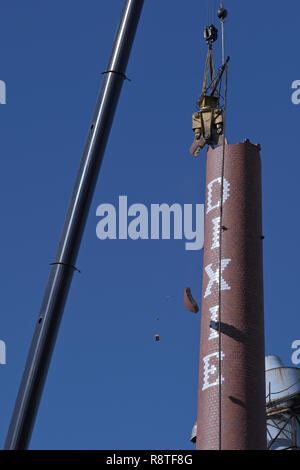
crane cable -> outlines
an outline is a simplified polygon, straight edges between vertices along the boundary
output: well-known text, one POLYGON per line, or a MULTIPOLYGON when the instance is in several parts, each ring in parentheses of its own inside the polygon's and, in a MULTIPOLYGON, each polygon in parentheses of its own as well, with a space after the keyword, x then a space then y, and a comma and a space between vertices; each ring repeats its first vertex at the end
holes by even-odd
MULTIPOLYGON (((219 383, 219 450, 222 450, 222 363, 222 353, 221 330, 221 318, 222 312, 221 305, 222 295, 221 297, 222 285, 221 287, 222 279, 222 243, 223 221, 223 206, 224 178, 225 156, 226 134, 226 120, 227 100, 228 78, 228 62, 225 63, 224 44, 224 22, 225 18, 221 19, 222 27, 222 65, 225 66, 225 83, 224 98, 223 121, 223 138, 222 159, 221 182, 220 211, 220 232, 219 255, 219 293, 219 315, 218 328, 219 342, 218 349, 219 375, 218 379, 219 383)), ((220 8, 223 8, 223 1, 221 1, 220 8)))
POLYGON ((207 15, 207 24, 211 23, 210 22, 210 1, 212 0, 208 0, 207 15))
MULTIPOLYGON (((208 0, 207 15, 208 24, 210 24, 211 15, 213 17, 217 12, 217 8, 216 3, 217 5, 217 0, 214 0, 214 4, 212 0, 208 0)), ((223 3, 222 1, 221 3, 223 3)))
MULTIPOLYGON (((225 57, 225 53, 224 36, 224 23, 225 19, 224 18, 221 20, 222 36, 222 65, 224 65, 225 57)), ((221 2, 221 4, 220 8, 223 8, 223 2, 221 2)))

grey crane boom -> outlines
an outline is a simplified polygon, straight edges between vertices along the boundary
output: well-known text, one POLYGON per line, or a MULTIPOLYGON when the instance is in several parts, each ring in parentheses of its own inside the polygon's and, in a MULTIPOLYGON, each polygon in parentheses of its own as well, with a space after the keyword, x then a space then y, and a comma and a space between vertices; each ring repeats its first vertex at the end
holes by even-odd
POLYGON ((131 49, 142 9, 144 0, 126 0, 112 50, 107 69, 104 73, 101 87, 90 127, 73 191, 55 258, 52 264, 49 277, 22 378, 7 436, 4 449, 10 450, 27 448, 29 443, 55 342, 73 274, 81 240, 100 168, 122 86, 131 49))

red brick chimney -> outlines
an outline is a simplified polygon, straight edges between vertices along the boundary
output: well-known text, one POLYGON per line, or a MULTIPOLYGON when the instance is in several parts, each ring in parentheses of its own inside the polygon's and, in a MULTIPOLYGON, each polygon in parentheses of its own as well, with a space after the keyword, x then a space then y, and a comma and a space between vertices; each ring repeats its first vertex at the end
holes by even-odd
POLYGON ((253 145, 248 140, 243 143, 225 146, 225 155, 223 167, 223 147, 210 148, 207 154, 205 233, 202 301, 197 430, 197 449, 237 450, 266 449, 264 320, 263 301, 261 165, 258 145, 253 145), (221 198, 221 189, 223 185, 223 198, 221 198))

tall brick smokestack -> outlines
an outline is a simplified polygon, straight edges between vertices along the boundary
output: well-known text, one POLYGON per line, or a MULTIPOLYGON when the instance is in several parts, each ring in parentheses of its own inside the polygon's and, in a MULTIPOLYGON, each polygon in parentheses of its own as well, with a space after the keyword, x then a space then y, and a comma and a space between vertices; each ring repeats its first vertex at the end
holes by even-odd
POLYGON ((224 172, 222 171, 223 147, 210 148, 207 155, 205 228, 200 354, 200 362, 197 427, 197 449, 245 450, 266 449, 265 393, 263 287, 262 250, 261 168, 259 147, 246 141, 233 145, 225 145, 224 172), (222 172, 223 173, 223 202, 221 211, 222 172))

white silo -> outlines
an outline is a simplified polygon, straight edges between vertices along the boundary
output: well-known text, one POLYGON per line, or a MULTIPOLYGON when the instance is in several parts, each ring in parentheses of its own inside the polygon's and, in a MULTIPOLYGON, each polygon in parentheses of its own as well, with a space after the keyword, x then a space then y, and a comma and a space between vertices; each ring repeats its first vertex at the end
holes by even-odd
POLYGON ((295 367, 285 367, 280 359, 276 356, 266 356, 265 362, 266 368, 266 398, 267 420, 267 437, 269 450, 300 450, 300 369, 295 367))

